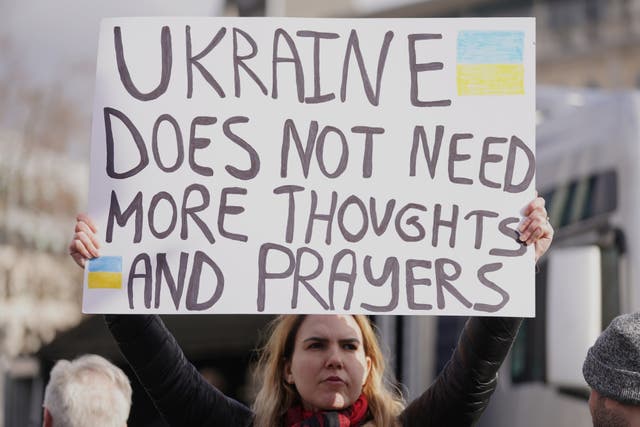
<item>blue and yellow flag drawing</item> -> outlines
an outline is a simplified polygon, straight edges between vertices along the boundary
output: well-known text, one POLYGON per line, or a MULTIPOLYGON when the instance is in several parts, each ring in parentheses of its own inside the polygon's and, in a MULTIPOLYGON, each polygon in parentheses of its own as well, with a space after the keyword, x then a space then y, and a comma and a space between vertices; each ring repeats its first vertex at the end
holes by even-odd
POLYGON ((90 260, 89 259, 88 286, 89 289, 122 289, 122 256, 104 256, 90 260))
POLYGON ((518 31, 462 31, 458 33, 457 48, 457 81, 458 95, 519 95, 524 94, 524 73, 523 56, 524 32, 518 31))

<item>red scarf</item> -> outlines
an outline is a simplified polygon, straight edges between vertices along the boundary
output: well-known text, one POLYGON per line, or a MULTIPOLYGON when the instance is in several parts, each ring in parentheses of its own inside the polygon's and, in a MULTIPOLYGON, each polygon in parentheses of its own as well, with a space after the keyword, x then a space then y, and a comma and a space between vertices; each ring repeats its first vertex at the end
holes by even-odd
POLYGON ((367 420, 368 406, 368 400, 363 393, 352 405, 345 409, 340 411, 321 411, 315 412, 306 410, 300 405, 294 406, 287 411, 285 422, 285 427, 357 427, 367 420))

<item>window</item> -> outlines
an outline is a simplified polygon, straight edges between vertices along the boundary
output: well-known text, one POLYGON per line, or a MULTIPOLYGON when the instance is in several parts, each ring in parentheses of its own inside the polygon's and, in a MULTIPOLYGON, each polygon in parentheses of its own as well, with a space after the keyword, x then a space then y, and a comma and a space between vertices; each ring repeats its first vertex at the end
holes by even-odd
POLYGON ((546 375, 546 368, 545 364, 546 358, 546 339, 545 335, 546 325, 546 311, 547 263, 544 262, 539 265, 539 269, 536 275, 536 302, 535 306, 536 314, 536 318, 528 318, 524 320, 512 349, 511 355, 511 371, 512 381, 514 384, 526 382, 544 382, 546 375))
POLYGON ((618 202, 617 187, 617 177, 615 171, 611 170, 595 174, 560 185, 547 191, 542 194, 546 201, 550 219, 556 230, 613 212, 617 207, 618 202))
MULTIPOLYGON (((542 194, 546 201, 551 221, 557 231, 571 226, 573 234, 597 231, 589 220, 601 217, 616 210, 618 202, 617 185, 617 176, 615 170, 608 170, 567 182, 550 189, 542 194)), ((538 267, 536 278, 536 318, 525 319, 512 349, 511 358, 511 374, 513 383, 546 382, 546 332, 547 264, 543 261, 538 267)), ((621 255, 625 252, 624 236, 621 230, 598 226, 597 241, 592 243, 600 246, 601 255, 602 317, 603 330, 620 311, 620 281, 619 272, 621 255)))
MULTIPOLYGON (((511 377, 514 384, 533 382, 545 383, 547 379, 546 372, 546 361, 547 357, 546 344, 547 313, 546 304, 548 284, 547 279, 547 264, 542 263, 536 277, 536 318, 530 319, 525 319, 513 347, 511 355, 511 377)), ((624 235, 621 231, 610 228, 599 233, 596 240, 600 243, 601 264, 602 318, 602 330, 606 327, 614 317, 620 313, 620 268, 621 258, 625 251, 624 235)), ((576 390, 565 389, 560 391, 576 395, 576 390)))
POLYGON ((38 377, 12 377, 8 374, 5 378, 5 403, 4 401, 5 416, 4 421, 6 426, 23 426, 34 425, 33 420, 38 420, 42 413, 41 404, 44 390, 42 380, 38 377))

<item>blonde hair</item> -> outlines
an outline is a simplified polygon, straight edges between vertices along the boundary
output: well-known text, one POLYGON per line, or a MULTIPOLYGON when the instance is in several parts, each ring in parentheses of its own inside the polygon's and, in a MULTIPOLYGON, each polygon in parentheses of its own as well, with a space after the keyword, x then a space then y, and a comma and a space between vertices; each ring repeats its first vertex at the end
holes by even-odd
MULTIPOLYGON (((269 338, 262 350, 256 371, 259 389, 253 407, 255 418, 254 427, 274 427, 283 425, 284 416, 289 408, 299 402, 299 396, 294 386, 284 381, 285 363, 292 358, 297 332, 307 315, 283 315, 278 317, 271 323, 269 338)), ((386 372, 386 365, 377 336, 368 318, 362 315, 352 315, 361 330, 365 355, 371 359, 371 370, 362 391, 367 398, 374 425, 388 427, 398 425, 398 416, 405 406, 404 400, 386 372)))

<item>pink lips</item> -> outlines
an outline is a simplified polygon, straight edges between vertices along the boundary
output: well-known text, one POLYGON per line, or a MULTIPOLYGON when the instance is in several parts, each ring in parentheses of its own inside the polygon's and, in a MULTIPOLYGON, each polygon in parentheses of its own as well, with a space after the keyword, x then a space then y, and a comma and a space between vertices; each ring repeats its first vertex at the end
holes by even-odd
POLYGON ((339 377, 337 376, 331 376, 326 378, 325 378, 324 382, 330 383, 333 384, 342 384, 346 382, 339 377))

